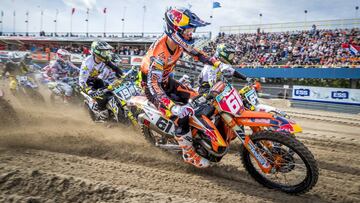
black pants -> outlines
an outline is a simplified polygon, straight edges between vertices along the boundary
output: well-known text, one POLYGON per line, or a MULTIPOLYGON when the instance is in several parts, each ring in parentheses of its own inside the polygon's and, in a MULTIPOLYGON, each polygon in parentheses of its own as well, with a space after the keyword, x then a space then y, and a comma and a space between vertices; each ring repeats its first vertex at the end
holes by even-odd
POLYGON ((207 82, 201 82, 203 83, 199 83, 201 84, 198 91, 200 95, 201 94, 208 94, 210 90, 210 88, 211 88, 209 83, 207 82))
MULTIPOLYGON (((102 95, 95 99, 97 102, 98 106, 98 110, 100 110, 101 111, 106 109, 106 105, 107 103, 110 99, 112 95, 111 92, 108 92, 103 95, 102 95)), ((105 88, 105 84, 104 84, 103 80, 96 78, 92 79, 90 79, 87 81, 87 85, 93 89, 91 90, 96 90, 105 88)))

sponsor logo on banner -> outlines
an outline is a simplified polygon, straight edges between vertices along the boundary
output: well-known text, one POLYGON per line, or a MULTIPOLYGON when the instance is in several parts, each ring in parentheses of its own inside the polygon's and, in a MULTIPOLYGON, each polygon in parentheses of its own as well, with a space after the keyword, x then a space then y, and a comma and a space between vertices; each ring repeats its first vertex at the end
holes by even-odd
POLYGON ((141 65, 142 59, 144 58, 141 56, 131 56, 131 65, 141 65))
POLYGON ((332 91, 331 94, 331 98, 336 99, 348 99, 349 97, 349 92, 345 91, 332 91))
POLYGON ((304 89, 300 88, 302 89, 294 89, 294 92, 295 96, 299 96, 303 97, 306 96, 310 96, 310 90, 308 89, 304 89))
POLYGON ((360 90, 358 89, 339 88, 325 87, 303 86, 294 86, 293 89, 293 93, 292 98, 295 100, 311 101, 320 102, 330 103, 345 104, 360 105, 360 90))
POLYGON ((130 64, 130 57, 128 56, 121 56, 119 57, 121 61, 121 64, 130 64))

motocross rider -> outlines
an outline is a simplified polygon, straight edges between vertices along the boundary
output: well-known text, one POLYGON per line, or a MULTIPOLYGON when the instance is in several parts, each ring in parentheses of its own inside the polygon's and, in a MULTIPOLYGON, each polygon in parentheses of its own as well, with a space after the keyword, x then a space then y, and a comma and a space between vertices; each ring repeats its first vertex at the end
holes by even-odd
POLYGON ((9 56, 9 60, 5 63, 5 67, 2 73, 1 75, 0 73, 0 78, 6 75, 6 73, 9 73, 9 81, 10 79, 9 86, 11 91, 14 92, 16 91, 18 85, 16 77, 25 75, 31 72, 31 71, 28 65, 26 65, 25 60, 28 58, 22 58, 18 56, 17 57, 15 53, 10 53, 9 56))
MULTIPOLYGON (((214 66, 206 64, 202 70, 198 78, 199 88, 199 93, 204 94, 208 93, 208 92, 213 85, 218 81, 219 81, 220 77, 230 78, 235 74, 239 75, 238 74, 234 69, 230 66, 221 70, 214 66)), ((233 62, 235 55, 235 50, 231 45, 227 44, 219 44, 216 49, 216 51, 213 57, 225 64, 233 65, 234 61, 233 62)), ((246 77, 241 77, 242 75, 239 74, 242 79, 246 79, 246 77)))
POLYGON ((64 91, 65 98, 64 96, 64 101, 66 104, 71 97, 73 92, 73 91, 72 87, 68 84, 66 83, 68 79, 67 76, 72 77, 78 74, 79 70, 79 68, 74 65, 70 60, 70 58, 71 54, 66 50, 62 49, 58 49, 56 53, 56 57, 57 57, 56 61, 52 64, 44 68, 44 75, 46 78, 50 78, 50 80, 58 82, 57 83, 57 87, 60 89, 54 88, 53 90, 55 94, 60 95, 62 91, 63 93, 64 91))
POLYGON ((173 120, 176 126, 176 139, 182 149, 184 161, 193 165, 201 168, 209 166, 209 161, 196 153, 192 143, 192 137, 189 126, 189 115, 194 114, 194 110, 190 107, 186 105, 181 106, 175 103, 170 97, 171 94, 175 94, 181 98, 183 103, 187 103, 188 99, 199 94, 192 89, 183 85, 169 76, 172 73, 176 63, 184 51, 198 60, 202 62, 216 67, 221 69, 228 68, 230 65, 225 64, 215 58, 211 58, 199 50, 193 47, 194 41, 192 36, 196 28, 205 26, 210 24, 202 20, 188 9, 169 8, 165 13, 165 24, 164 29, 165 34, 152 44, 142 61, 141 67, 142 77, 142 85, 147 98, 162 112, 164 116, 173 120))
POLYGON ((106 104, 110 98, 111 94, 108 92, 104 93, 103 89, 107 88, 111 90, 110 84, 105 81, 115 72, 116 77, 121 77, 123 74, 122 70, 117 67, 111 60, 111 50, 114 48, 104 41, 94 41, 91 45, 91 55, 85 58, 82 63, 79 78, 79 83, 80 87, 84 92, 97 101, 97 105, 95 105, 94 109, 98 121, 102 121, 108 118, 108 111, 106 108, 106 104))

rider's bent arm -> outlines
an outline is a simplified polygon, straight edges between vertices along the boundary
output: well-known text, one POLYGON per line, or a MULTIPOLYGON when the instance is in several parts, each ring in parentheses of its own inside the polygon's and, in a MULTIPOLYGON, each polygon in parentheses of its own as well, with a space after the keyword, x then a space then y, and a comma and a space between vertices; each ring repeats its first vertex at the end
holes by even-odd
POLYGON ((84 61, 81 66, 79 76, 79 85, 82 90, 87 92, 86 87, 87 89, 87 81, 90 74, 90 71, 88 67, 85 62, 87 61, 84 61))
POLYGON ((123 74, 122 70, 113 63, 110 61, 105 64, 112 69, 116 74, 117 77, 121 77, 123 74))
POLYGON ((160 106, 164 106, 168 110, 170 110, 175 104, 166 94, 164 90, 163 90, 161 86, 163 73, 163 69, 164 63, 163 61, 154 57, 152 57, 151 62, 149 67, 149 71, 147 77, 147 86, 150 92, 154 99, 153 103, 156 107, 160 108, 160 106))
POLYGON ((69 66, 73 69, 78 72, 80 70, 79 67, 76 66, 76 65, 69 61, 68 63, 68 67, 69 66))
POLYGON ((221 63, 220 61, 215 59, 215 58, 207 56, 203 51, 196 49, 198 48, 192 48, 194 49, 189 52, 188 53, 193 56, 196 60, 198 60, 203 63, 206 64, 211 65, 217 68, 220 64, 221 63))

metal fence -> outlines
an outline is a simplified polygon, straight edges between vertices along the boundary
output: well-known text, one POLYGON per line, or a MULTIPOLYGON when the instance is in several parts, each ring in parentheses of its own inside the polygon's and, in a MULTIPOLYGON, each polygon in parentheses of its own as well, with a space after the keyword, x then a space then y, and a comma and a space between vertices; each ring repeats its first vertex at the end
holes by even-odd
POLYGON ((262 24, 244 25, 226 26, 221 26, 220 31, 228 34, 247 33, 254 33, 258 31, 258 29, 265 32, 278 32, 291 31, 304 30, 308 30, 312 29, 312 26, 315 25, 317 29, 338 29, 353 28, 360 27, 360 18, 353 18, 355 19, 350 19, 328 20, 313 21, 291 22, 278 23, 262 24))
MULTIPOLYGON (((71 38, 84 37, 92 37, 90 38, 98 37, 102 37, 123 38, 159 38, 162 34, 163 36, 163 32, 143 32, 145 33, 139 32, 105 32, 107 33, 101 32, 87 32, 89 33, 83 32, 48 32, 44 33, 38 32, 0 32, 0 36, 7 36, 38 37, 67 37, 71 38)), ((194 32, 194 37, 210 39, 211 36, 211 32, 194 32)))

